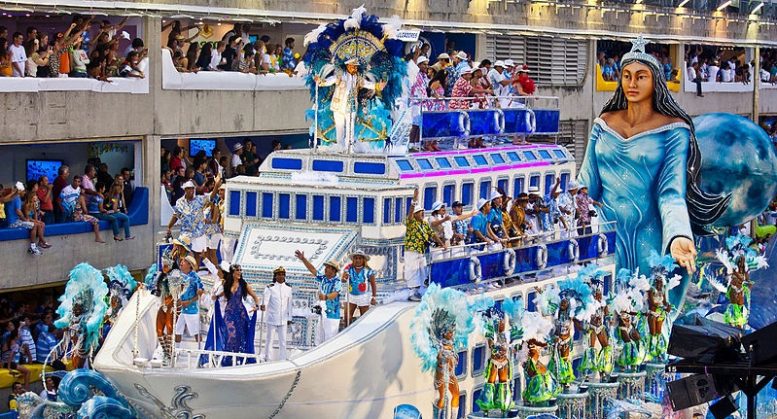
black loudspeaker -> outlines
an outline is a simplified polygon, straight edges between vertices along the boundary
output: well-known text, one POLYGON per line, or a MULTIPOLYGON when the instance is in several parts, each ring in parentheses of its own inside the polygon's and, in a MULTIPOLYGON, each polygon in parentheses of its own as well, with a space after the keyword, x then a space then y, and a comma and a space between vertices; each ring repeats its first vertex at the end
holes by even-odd
POLYGON ((712 321, 695 314, 681 319, 673 325, 668 347, 668 354, 705 364, 710 364, 718 362, 733 362, 739 359, 740 349, 741 329, 735 328, 722 323, 712 321))
POLYGON ((742 344, 746 352, 752 349, 751 356, 752 363, 756 365, 772 361, 777 361, 777 322, 776 322, 747 335, 742 338, 742 344))
POLYGON ((713 415, 716 419, 724 419, 728 417, 734 413, 738 411, 738 407, 735 403, 733 396, 729 395, 719 400, 710 406, 709 410, 713 415))
POLYGON ((714 380, 712 376, 707 374, 698 374, 678 380, 672 381, 667 383, 667 389, 672 407, 673 411, 678 411, 704 403, 708 402, 720 397, 716 389, 714 380))

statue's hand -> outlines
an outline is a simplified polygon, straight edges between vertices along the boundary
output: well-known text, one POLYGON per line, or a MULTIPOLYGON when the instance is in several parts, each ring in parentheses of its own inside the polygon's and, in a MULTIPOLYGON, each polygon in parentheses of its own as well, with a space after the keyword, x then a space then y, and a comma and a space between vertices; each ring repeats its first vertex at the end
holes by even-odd
POLYGON ((695 261, 697 253, 693 241, 686 237, 676 237, 672 242, 670 246, 670 251, 671 255, 679 265, 687 270, 689 274, 693 274, 696 270, 695 261))

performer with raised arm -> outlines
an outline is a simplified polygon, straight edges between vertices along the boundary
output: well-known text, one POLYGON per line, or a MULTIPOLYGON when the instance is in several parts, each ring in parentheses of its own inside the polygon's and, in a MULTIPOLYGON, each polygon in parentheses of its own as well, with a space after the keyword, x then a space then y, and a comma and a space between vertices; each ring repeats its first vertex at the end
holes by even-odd
MULTIPOLYGON (((324 272, 322 273, 316 270, 314 266, 305 256, 301 250, 296 250, 295 255, 305 266, 319 285, 318 295, 318 299, 323 305, 323 331, 324 341, 328 340, 336 335, 339 331, 340 317, 340 293, 342 289, 341 281, 338 277, 339 265, 336 261, 331 260, 324 263, 324 272)), ((371 279, 374 281, 374 274, 371 279)))
POLYGON ((375 83, 365 79, 359 72, 360 62, 358 58, 354 57, 345 61, 345 71, 334 70, 331 75, 322 80, 319 76, 314 76, 315 82, 321 87, 336 85, 331 99, 330 108, 333 114, 336 131, 336 142, 333 146, 340 151, 346 151, 354 141, 355 126, 359 103, 358 99, 359 89, 367 89, 373 92, 376 87, 375 83))

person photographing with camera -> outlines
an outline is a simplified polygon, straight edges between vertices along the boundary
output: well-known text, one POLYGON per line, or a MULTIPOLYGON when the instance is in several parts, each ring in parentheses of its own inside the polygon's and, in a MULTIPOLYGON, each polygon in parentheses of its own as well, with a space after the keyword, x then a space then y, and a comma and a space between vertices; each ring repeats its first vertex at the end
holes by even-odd
POLYGON ((331 260, 324 263, 324 273, 317 271, 313 264, 307 259, 301 250, 297 250, 294 255, 301 261, 311 274, 319 285, 318 296, 319 305, 314 306, 314 309, 318 308, 318 314, 321 314, 323 318, 322 324, 324 333, 323 334, 324 338, 322 342, 328 340, 336 335, 339 331, 340 317, 340 294, 342 287, 340 279, 338 276, 339 268, 339 264, 335 261, 331 260))

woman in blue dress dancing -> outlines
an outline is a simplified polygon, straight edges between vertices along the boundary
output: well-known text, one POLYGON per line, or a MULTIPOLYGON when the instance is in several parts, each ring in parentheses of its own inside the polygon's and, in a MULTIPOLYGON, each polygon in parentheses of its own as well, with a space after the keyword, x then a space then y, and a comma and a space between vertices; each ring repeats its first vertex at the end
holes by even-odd
MULTIPOLYGON (((649 273, 648 255, 652 249, 661 254, 670 253, 677 263, 691 274, 695 271, 696 250, 693 239, 693 231, 701 232, 721 216, 727 207, 730 197, 708 194, 700 189, 701 158, 692 120, 679 106, 669 93, 658 61, 644 50, 646 41, 640 37, 633 44, 632 50, 623 56, 621 78, 613 98, 606 104, 600 116, 594 122, 578 181, 588 186, 591 199, 602 202, 601 217, 603 222, 615 221, 616 237, 616 267, 649 273)), ((688 282, 687 276, 681 285, 673 290, 669 298, 676 307, 682 302, 688 282)))
MULTIPOLYGON (((254 354, 254 333, 256 321, 256 308, 260 306, 260 299, 242 277, 242 271, 240 265, 233 265, 225 275, 223 292, 213 297, 217 305, 214 311, 214 317, 206 344, 206 349, 235 353, 254 354), (255 305, 250 318, 243 301, 248 296, 253 298, 255 305), (223 296, 226 301, 226 306, 222 317, 219 307, 219 299, 223 296)), ((231 363, 231 358, 225 356, 221 364, 231 363)))

